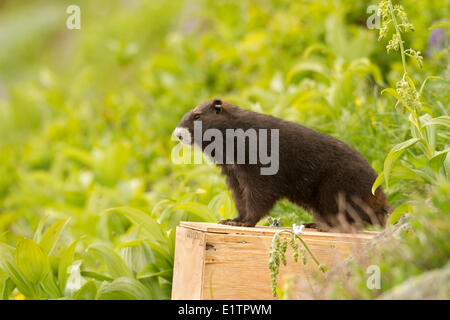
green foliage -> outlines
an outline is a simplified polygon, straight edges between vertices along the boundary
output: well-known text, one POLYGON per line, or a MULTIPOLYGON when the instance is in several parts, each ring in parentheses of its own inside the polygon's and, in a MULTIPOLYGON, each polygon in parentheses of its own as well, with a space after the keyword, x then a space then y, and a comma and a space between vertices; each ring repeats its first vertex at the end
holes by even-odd
POLYGON ((446 181, 432 188, 426 198, 422 195, 416 194, 412 203, 414 213, 409 219, 412 229, 403 233, 400 237, 401 241, 396 241, 377 246, 376 251, 371 252, 368 260, 361 264, 351 263, 350 276, 346 281, 335 283, 333 297, 339 299, 372 299, 402 283, 410 277, 417 276, 427 271, 444 267, 448 262, 448 258, 450 254, 450 245, 448 241, 448 231, 450 227, 450 183, 446 181), (375 265, 380 268, 381 286, 379 290, 369 289, 366 284, 368 277, 366 270, 367 265, 375 265))
MULTIPOLYGON (((444 30, 448 1, 431 0, 418 6, 414 0, 403 0, 402 4, 416 30, 405 34, 408 25, 403 14, 398 15, 401 31, 392 49, 404 41, 416 49, 402 50, 403 64, 377 46, 375 33, 365 27, 367 3, 340 1, 290 1, 286 0, 238 1, 183 0, 163 1, 78 1, 82 14, 81 30, 68 30, 65 25, 65 8, 74 3, 64 0, 38 0, 33 3, 9 0, 2 3, 0 34, 0 194, 0 285, 3 299, 117 299, 169 299, 170 295, 176 227, 181 220, 210 222, 234 217, 236 212, 231 196, 218 169, 211 165, 186 165, 171 163, 172 131, 183 114, 203 100, 219 96, 241 106, 291 120, 333 135, 359 150, 389 185, 388 199, 396 207, 412 205, 414 193, 429 194, 431 186, 449 176, 448 140, 449 90, 448 46, 429 43, 430 33, 444 30), (406 118, 396 111, 388 97, 380 94, 380 88, 393 87, 388 89, 412 117, 406 118), (440 78, 423 78, 416 68, 422 62, 424 74, 434 74, 440 78), (394 152, 386 166, 382 161, 392 148, 394 152), (36 268, 29 268, 28 262, 36 263, 36 268), (409 145, 393 146, 407 141, 409 145), (410 71, 403 77, 405 67, 410 71)), ((313 218, 300 208, 282 199, 273 210, 273 216, 283 218, 283 224, 311 222, 313 218)), ((392 21, 385 35, 391 37, 392 21)))
POLYGON ((402 33, 413 31, 414 27, 409 21, 406 13, 401 5, 393 5, 390 0, 384 0, 379 5, 379 11, 382 22, 379 39, 385 37, 391 24, 395 27, 392 38, 386 47, 388 52, 391 50, 400 51, 404 73, 402 79, 396 83, 396 89, 390 88, 385 89, 381 92, 388 92, 397 99, 396 107, 401 105, 403 110, 408 112, 408 116, 411 138, 394 146, 385 159, 383 171, 373 185, 372 191, 373 193, 383 182, 389 190, 389 182, 394 163, 401 157, 404 152, 418 145, 420 153, 412 155, 425 159, 426 163, 418 167, 413 164, 406 166, 397 166, 397 177, 405 179, 424 181, 428 183, 436 183, 438 179, 442 178, 450 180, 450 163, 448 139, 438 140, 440 128, 446 133, 450 127, 450 116, 446 115, 434 118, 427 112, 431 107, 422 105, 422 94, 427 80, 439 77, 428 76, 422 83, 419 90, 417 90, 413 79, 408 75, 405 56, 410 56, 421 69, 423 65, 423 58, 419 52, 411 48, 405 50, 402 38, 402 33), (443 148, 440 152, 437 148, 438 144, 443 148))

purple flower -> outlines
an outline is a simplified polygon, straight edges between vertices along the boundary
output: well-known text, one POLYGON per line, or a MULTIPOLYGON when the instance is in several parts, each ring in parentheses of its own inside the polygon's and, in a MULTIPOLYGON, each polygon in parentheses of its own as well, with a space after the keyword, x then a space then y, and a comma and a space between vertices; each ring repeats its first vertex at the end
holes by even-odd
POLYGON ((428 39, 428 47, 426 51, 426 56, 429 56, 433 54, 433 52, 439 51, 443 49, 448 47, 448 42, 447 29, 445 28, 435 28, 437 29, 433 29, 428 39))

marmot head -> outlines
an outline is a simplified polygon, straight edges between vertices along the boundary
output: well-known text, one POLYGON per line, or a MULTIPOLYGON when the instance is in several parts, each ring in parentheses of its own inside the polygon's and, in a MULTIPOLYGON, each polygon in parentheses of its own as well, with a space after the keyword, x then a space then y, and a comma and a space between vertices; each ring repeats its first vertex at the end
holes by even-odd
POLYGON ((174 131, 174 135, 183 143, 192 145, 195 144, 201 147, 203 147, 201 142, 204 132, 209 129, 225 130, 231 116, 229 112, 232 105, 220 99, 211 99, 199 105, 192 110, 186 113, 174 131), (196 135, 195 130, 199 130, 196 135))

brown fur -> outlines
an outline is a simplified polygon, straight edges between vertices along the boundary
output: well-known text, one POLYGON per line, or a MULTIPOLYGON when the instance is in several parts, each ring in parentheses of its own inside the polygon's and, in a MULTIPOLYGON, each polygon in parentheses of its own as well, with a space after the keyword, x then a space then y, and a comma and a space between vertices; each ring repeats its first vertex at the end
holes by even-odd
MULTIPOLYGON (((261 164, 219 164, 233 196, 238 213, 238 218, 221 221, 224 225, 253 226, 272 209, 277 200, 284 198, 304 208, 313 215, 317 226, 322 230, 349 231, 367 224, 377 224, 383 226, 385 222, 385 214, 393 211, 380 187, 373 196, 371 192, 371 187, 378 175, 358 151, 333 137, 306 127, 271 116, 242 109, 224 101, 217 99, 206 101, 185 115, 178 126, 188 129, 193 137, 194 114, 199 114, 202 121, 203 131, 210 128, 216 128, 224 134, 226 129, 279 129, 279 171, 274 175, 260 175, 261 164)), ((200 146, 204 149, 208 142, 200 146)))

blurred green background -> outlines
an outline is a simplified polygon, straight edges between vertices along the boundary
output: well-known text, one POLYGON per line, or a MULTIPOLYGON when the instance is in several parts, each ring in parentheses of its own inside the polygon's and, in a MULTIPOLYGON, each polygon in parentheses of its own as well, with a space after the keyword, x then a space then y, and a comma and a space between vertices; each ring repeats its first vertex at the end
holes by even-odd
MULTIPOLYGON (((367 28, 367 6, 378 3, 369 1, 205 0, 27 1, 2 0, 0 4, 0 224, 1 252, 19 264, 15 247, 24 237, 42 241, 42 233, 59 220, 51 245, 28 249, 46 253, 45 257, 33 261, 43 265, 41 277, 21 279, 21 267, 15 279, 10 265, 0 265, 0 285, 4 298, 169 298, 173 263, 174 228, 180 220, 215 221, 235 215, 234 205, 219 170, 211 165, 176 165, 171 162, 172 132, 184 113, 206 99, 220 97, 242 107, 278 116, 333 135, 359 150, 378 172, 382 171, 385 157, 392 146, 410 136, 407 118, 394 108, 395 100, 379 93, 386 87, 393 87, 402 75, 401 59, 397 53, 386 54, 386 41, 377 42, 378 32, 367 28), (81 7, 81 30, 68 30, 66 8, 73 3, 81 7), (74 271, 62 277, 64 266, 74 271), (71 250, 69 245, 81 237, 71 250)), ((436 117, 449 113, 448 32, 440 28, 440 38, 434 39, 431 24, 448 18, 450 2, 446 0, 415 1, 403 0, 402 4, 416 30, 403 39, 426 57, 423 71, 409 61, 410 77, 422 81, 428 75, 441 76, 440 80, 430 81, 424 93, 427 112, 436 117)), ((414 202, 425 203, 435 187, 426 181, 397 179, 388 192, 389 201, 395 206, 414 202)), ((304 210, 282 200, 271 214, 282 217, 285 225, 313 220, 304 210)), ((437 205, 444 232, 439 237, 448 237, 449 217, 448 187, 443 181, 439 186, 437 205)), ((434 268, 448 261, 448 244, 433 258, 434 268)), ((411 150, 404 160, 421 167, 425 161, 411 150)), ((431 267, 424 266, 394 279, 392 285, 431 267)), ((448 145, 449 132, 444 130, 437 138, 437 147, 448 145)))

